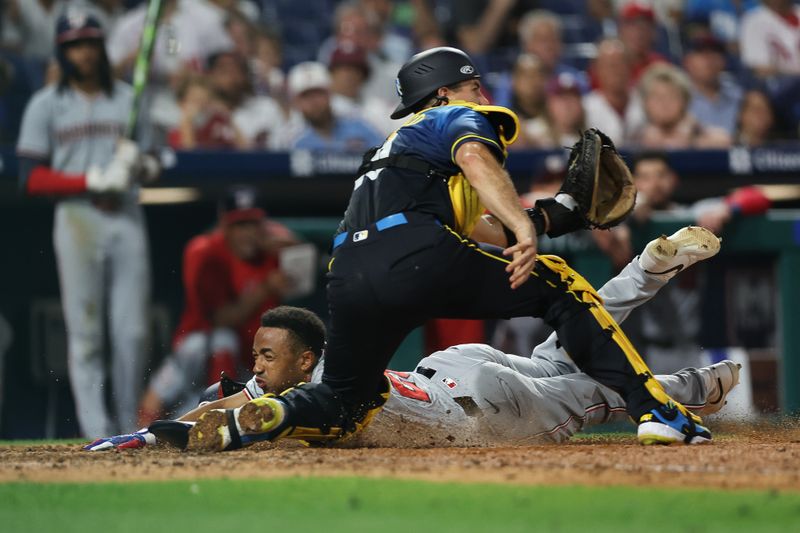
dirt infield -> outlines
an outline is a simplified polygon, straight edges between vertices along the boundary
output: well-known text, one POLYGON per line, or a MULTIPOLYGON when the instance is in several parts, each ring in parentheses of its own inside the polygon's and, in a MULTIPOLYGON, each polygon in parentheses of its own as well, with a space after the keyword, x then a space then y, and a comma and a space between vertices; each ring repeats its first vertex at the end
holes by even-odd
POLYGON ((351 475, 446 481, 481 482, 512 482, 516 484, 624 485, 698 488, 800 490, 800 429, 795 425, 788 428, 751 429, 719 434, 714 444, 702 446, 641 447, 632 436, 598 437, 576 439, 567 444, 518 447, 472 448, 395 448, 309 449, 294 443, 268 444, 240 451, 206 455, 183 452, 166 447, 120 452, 85 452, 75 445, 0 446, 0 481, 65 482, 84 482, 205 478, 265 478, 289 476, 351 475))

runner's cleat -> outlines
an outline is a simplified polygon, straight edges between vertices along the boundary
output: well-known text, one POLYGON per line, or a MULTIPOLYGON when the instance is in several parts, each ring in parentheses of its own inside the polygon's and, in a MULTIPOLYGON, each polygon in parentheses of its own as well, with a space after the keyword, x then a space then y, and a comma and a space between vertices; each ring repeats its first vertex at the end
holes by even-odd
POLYGON ((282 403, 273 396, 266 395, 261 397, 253 399, 247 403, 238 410, 237 417, 238 423, 241 428, 243 433, 252 434, 258 434, 267 432, 275 428, 284 419, 284 411, 282 403))
POLYGON ((697 262, 714 256, 719 252, 721 240, 708 230, 704 228, 695 226, 688 226, 679 230, 669 237, 663 235, 649 243, 639 257, 639 263, 646 273, 667 281, 683 270, 697 262))
POLYGON ((218 410, 209 411, 201 415, 194 427, 189 431, 188 450, 199 451, 212 451, 233 450, 261 440, 269 440, 269 435, 264 435, 277 427, 284 420, 284 408, 282 403, 270 394, 255 399, 236 409, 218 410))
POLYGON ((710 366, 700 370, 706 383, 707 393, 707 402, 705 406, 696 412, 703 416, 716 413, 726 404, 726 397, 739 382, 739 372, 741 365, 729 360, 724 360, 719 363, 710 366), (701 372, 706 369, 708 372, 701 372))

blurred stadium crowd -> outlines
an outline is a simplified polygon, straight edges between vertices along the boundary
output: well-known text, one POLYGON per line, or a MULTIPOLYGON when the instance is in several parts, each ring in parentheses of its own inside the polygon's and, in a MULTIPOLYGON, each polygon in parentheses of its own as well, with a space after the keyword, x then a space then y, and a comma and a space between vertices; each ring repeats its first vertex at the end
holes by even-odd
MULTIPOLYGON (((661 148, 755 146, 771 141, 797 138, 800 110, 800 8, 791 0, 668 0, 656 2, 620 0, 303 0, 165 0, 163 23, 156 43, 149 116, 157 144, 167 143, 175 148, 283 150, 301 148, 359 152, 377 142, 399 125, 387 117, 397 100, 393 81, 400 65, 418 50, 449 43, 465 50, 478 61, 489 100, 513 108, 523 121, 523 132, 514 149, 571 145, 581 127, 600 126, 620 145, 661 148)), ((13 143, 27 98, 44 84, 57 78, 57 64, 53 61, 54 21, 66 5, 83 5, 106 26, 108 54, 118 76, 129 79, 145 14, 145 3, 135 0, 9 0, 3 4, 0 64, 0 138, 13 143)))

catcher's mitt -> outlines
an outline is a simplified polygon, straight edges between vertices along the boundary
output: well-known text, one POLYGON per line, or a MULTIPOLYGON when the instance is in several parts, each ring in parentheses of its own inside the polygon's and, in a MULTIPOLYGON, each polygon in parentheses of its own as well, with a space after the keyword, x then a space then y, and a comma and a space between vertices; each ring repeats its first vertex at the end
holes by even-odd
POLYGON ((569 160, 567 175, 560 191, 573 197, 579 206, 578 212, 590 228, 610 228, 622 222, 633 209, 636 197, 636 190, 630 170, 620 156, 610 138, 595 127, 584 132, 580 140, 572 147, 569 160))

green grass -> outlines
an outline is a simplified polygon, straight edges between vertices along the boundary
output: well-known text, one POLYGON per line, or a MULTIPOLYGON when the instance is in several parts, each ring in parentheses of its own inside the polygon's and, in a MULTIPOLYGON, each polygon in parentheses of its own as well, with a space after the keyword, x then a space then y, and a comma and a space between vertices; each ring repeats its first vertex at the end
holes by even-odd
POLYGON ((29 446, 52 445, 63 445, 84 444, 90 441, 87 439, 57 439, 53 440, 37 439, 25 439, 21 440, 0 440, 0 446, 29 446))
POLYGON ((279 480, 212 480, 150 483, 46 484, 18 483, 0 484, 0 528, 4 532, 51 531, 176 532, 278 531, 305 532, 368 531, 416 533, 429 532, 503 531, 643 531, 793 531, 800 522, 800 494, 771 492, 651 489, 638 488, 542 487, 438 483, 355 478, 291 478, 279 480))

